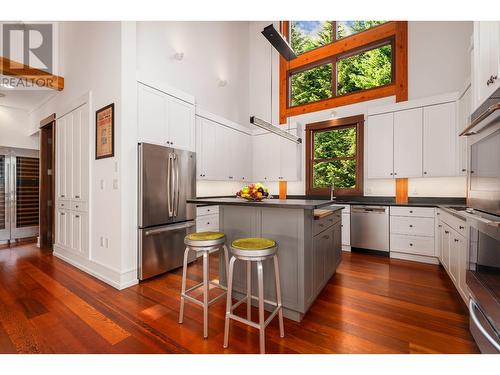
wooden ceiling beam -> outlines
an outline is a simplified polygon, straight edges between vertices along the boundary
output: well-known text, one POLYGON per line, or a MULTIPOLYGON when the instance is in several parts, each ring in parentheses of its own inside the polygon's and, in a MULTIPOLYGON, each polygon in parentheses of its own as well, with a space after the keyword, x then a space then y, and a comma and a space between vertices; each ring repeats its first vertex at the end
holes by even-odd
POLYGON ((35 86, 49 88, 54 90, 61 91, 64 89, 64 77, 50 74, 42 70, 25 65, 1 56, 0 57, 0 75, 13 76, 23 80, 24 81, 35 86))

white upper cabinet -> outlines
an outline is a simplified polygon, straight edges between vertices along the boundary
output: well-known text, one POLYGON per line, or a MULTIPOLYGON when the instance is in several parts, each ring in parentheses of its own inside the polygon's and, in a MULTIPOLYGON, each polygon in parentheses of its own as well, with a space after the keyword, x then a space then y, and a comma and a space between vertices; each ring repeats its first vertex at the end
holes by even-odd
POLYGON ((394 113, 394 175, 396 178, 409 177, 422 177, 422 118, 423 108, 415 108, 394 113))
POLYGON ((193 104, 174 97, 164 92, 150 87, 138 82, 138 137, 140 142, 145 142, 163 145, 191 151, 195 151, 195 108, 193 104))
POLYGON ((168 105, 167 116, 168 131, 167 138, 170 143, 170 146, 180 149, 194 151, 195 147, 194 143, 195 137, 195 107, 191 104, 171 96, 167 96, 167 101, 168 105))
POLYGON ((367 178, 393 178, 393 133, 394 113, 385 113, 383 114, 369 116, 366 128, 366 152, 367 174, 367 178))
POLYGON ((474 89, 473 102, 473 110, 477 109, 500 85, 500 22, 496 21, 474 21, 473 55, 473 72, 472 76, 474 89))
POLYGON ((291 181, 295 181, 300 180, 300 167, 301 163, 300 154, 300 149, 301 145, 286 139, 278 136, 280 144, 280 174, 278 177, 279 180, 291 181))
POLYGON ((458 162, 456 154, 456 102, 452 102, 442 104, 424 107, 423 138, 423 173, 424 177, 435 177, 452 176, 456 175, 456 166, 458 162))
POLYGON ((470 120, 471 106, 472 102, 471 87, 469 87, 462 95, 458 102, 458 118, 456 122, 456 136, 457 142, 458 156, 457 175, 467 175, 467 137, 463 136, 458 136, 459 133, 469 125, 470 120))
POLYGON ((215 177, 220 175, 215 157, 216 141, 216 124, 208 120, 198 117, 197 120, 197 146, 196 150, 197 158, 197 178, 200 179, 212 180, 216 179, 215 177))
POLYGON ((166 142, 168 137, 167 132, 167 110, 168 106, 166 94, 160 91, 138 83, 138 133, 139 141, 164 145, 166 142))

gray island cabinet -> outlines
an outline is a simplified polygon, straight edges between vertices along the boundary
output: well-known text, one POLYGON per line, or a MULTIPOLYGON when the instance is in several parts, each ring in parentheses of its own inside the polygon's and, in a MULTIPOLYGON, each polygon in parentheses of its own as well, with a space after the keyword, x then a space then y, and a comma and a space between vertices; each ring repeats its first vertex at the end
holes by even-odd
MULTIPOLYGON (((187 203, 219 205, 219 227, 227 236, 228 245, 235 239, 245 237, 265 237, 275 240, 279 245, 278 254, 281 276, 282 296, 285 316, 299 322, 334 273, 341 259, 341 207, 330 207, 334 202, 322 200, 268 200, 261 202, 248 202, 235 198, 206 198, 188 200, 187 203), (317 210, 322 207, 328 210, 317 210), (315 214, 321 211, 321 215, 315 214)), ((236 261, 235 268, 233 290, 239 299, 246 293, 246 267, 243 261, 236 261)), ((275 301, 274 274, 272 260, 264 264, 264 277, 265 299, 275 301)), ((255 266, 252 270, 252 294, 257 295, 257 278, 255 266)), ((222 257, 219 264, 221 283, 226 285, 226 277, 222 257)), ((266 306, 270 311, 272 306, 266 306)))

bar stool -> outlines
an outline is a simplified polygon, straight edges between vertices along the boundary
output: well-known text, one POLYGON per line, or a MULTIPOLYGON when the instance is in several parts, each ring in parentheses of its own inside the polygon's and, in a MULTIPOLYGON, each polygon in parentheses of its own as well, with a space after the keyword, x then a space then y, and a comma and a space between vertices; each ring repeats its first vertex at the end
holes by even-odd
POLYGON ((226 294, 226 288, 218 283, 213 282, 209 280, 209 252, 223 248, 224 252, 226 276, 228 273, 228 250, 225 244, 226 238, 224 233, 220 232, 198 232, 189 234, 185 237, 184 242, 186 246, 184 254, 182 282, 180 307, 179 324, 183 324, 184 304, 186 300, 203 307, 203 332, 204 338, 208 338, 208 307, 226 294), (203 282, 196 285, 186 290, 187 267, 189 251, 191 250, 198 252, 203 252, 203 282), (209 285, 223 289, 224 293, 221 294, 209 301, 208 299, 209 285), (203 302, 200 301, 189 295, 188 293, 203 286, 203 302))
POLYGON ((260 338, 260 353, 265 354, 265 328, 278 313, 279 321, 280 337, 284 337, 284 331, 280 279, 278 258, 276 254, 278 247, 275 241, 265 238, 241 238, 232 242, 231 247, 231 252, 233 256, 229 263, 228 281, 224 339, 224 348, 228 348, 230 321, 232 319, 238 321, 258 329, 260 338), (247 290, 246 296, 232 306, 232 291, 234 264, 237 260, 241 260, 246 261, 247 290), (276 302, 264 299, 263 270, 262 260, 273 258, 274 266, 276 290, 276 302), (251 262, 257 262, 258 290, 258 297, 251 296, 251 262), (256 323, 251 320, 251 305, 252 299, 258 300, 259 312, 259 324, 256 323), (247 312, 247 318, 245 319, 232 313, 237 307, 244 302, 246 302, 247 312), (264 318, 264 302, 276 306, 276 307, 266 320, 264 318))

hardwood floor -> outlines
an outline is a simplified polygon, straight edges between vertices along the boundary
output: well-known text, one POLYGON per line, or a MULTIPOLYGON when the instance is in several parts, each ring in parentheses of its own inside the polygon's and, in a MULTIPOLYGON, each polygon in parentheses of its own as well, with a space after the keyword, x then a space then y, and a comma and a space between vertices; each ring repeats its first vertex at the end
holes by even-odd
MULTIPOLYGON (((222 348, 223 336, 225 301, 221 300, 211 307, 209 318, 209 339, 202 339, 202 308, 186 303, 184 324, 178 325, 179 295, 181 275, 180 270, 142 283, 122 291, 116 290, 32 245, 0 250, 0 353, 259 353, 258 331, 236 322, 232 323, 229 349, 222 348)), ((478 353, 477 348, 468 330, 468 314, 465 306, 442 267, 366 255, 345 253, 341 265, 301 323, 285 320, 285 338, 280 338, 276 318, 266 330, 266 348, 268 353, 478 353)), ((190 265, 190 286, 201 280, 201 260, 190 265)), ((217 256, 211 256, 211 275, 216 278, 217 256)), ((257 319, 257 311, 253 309, 253 318, 257 319)))

